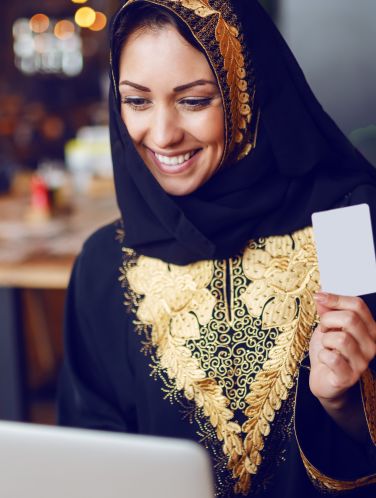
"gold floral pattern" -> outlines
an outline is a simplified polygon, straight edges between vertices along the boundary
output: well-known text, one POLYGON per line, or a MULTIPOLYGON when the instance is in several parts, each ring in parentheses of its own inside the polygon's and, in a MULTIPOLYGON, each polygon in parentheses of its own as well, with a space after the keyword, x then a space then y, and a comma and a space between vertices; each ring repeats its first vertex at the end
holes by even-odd
POLYGON ((309 346, 309 342, 316 315, 313 294, 319 287, 319 277, 316 253, 312 235, 312 230, 309 228, 295 233, 291 236, 271 237, 267 239, 263 250, 247 248, 243 256, 244 272, 252 282, 242 296, 250 314, 255 317, 262 317, 262 327, 269 329, 277 328, 279 332, 274 346, 270 351, 261 371, 257 374, 250 388, 250 392, 246 399, 248 406, 245 412, 249 419, 242 425, 242 430, 246 435, 244 442, 245 453, 235 469, 235 475, 239 477, 238 490, 242 491, 249 488, 251 475, 256 473, 262 461, 262 451, 264 447, 264 439, 270 434, 271 426, 276 413, 287 398, 289 391, 293 386, 299 365, 309 346))
POLYGON ((194 11, 196 15, 200 16, 201 17, 206 17, 212 15, 216 13, 216 11, 210 7, 209 2, 206 0, 170 0, 179 2, 186 8, 194 11))
POLYGON ((206 377, 205 372, 200 369, 198 360, 192 357, 190 351, 185 344, 186 340, 198 338, 200 334, 199 324, 204 325, 210 320, 215 303, 215 299, 206 288, 212 279, 213 263, 209 261, 201 262, 184 267, 169 265, 158 260, 141 256, 134 267, 127 271, 127 280, 132 291, 145 296, 138 309, 137 316, 141 323, 152 327, 151 342, 157 349, 157 355, 169 378, 175 380, 177 389, 182 390, 187 399, 194 399, 197 405, 209 419, 216 431, 218 439, 222 441, 227 453, 231 453, 231 459, 235 462, 242 451, 241 439, 238 435, 241 429, 239 425, 231 421, 233 414, 227 407, 229 402, 223 395, 220 388, 214 380, 206 377))
MULTIPOLYGON (((209 420, 227 458, 227 467, 232 471, 235 481, 235 492, 246 494, 250 488, 252 475, 256 474, 264 459, 263 450, 265 442, 272 430, 271 424, 293 386, 299 364, 307 350, 312 327, 316 320, 312 293, 319 287, 316 254, 310 227, 285 237, 275 237, 251 242, 242 254, 228 261, 204 261, 183 267, 167 264, 159 260, 140 256, 131 264, 125 263, 122 276, 129 291, 125 298, 136 314, 136 328, 148 330, 158 373, 169 378, 163 384, 182 394, 184 398, 194 403, 196 410, 209 420), (258 351, 257 361, 247 357, 247 348, 242 346, 238 356, 250 370, 255 369, 248 378, 248 392, 234 387, 244 373, 238 368, 240 362, 228 363, 230 356, 224 355, 223 339, 233 352, 241 336, 237 335, 241 328, 256 339, 262 330, 268 340, 258 351), (238 407, 245 407, 243 412, 247 419, 242 426, 236 420, 235 414, 238 407), (217 359, 222 356, 224 368, 220 368, 217 359), (227 384, 230 378, 235 378, 231 388, 227 384), (215 329, 218 335, 211 335, 215 329)), ((258 349, 256 340, 253 349, 258 349)))
POLYGON ((153 344, 159 344, 167 328, 175 339, 184 341, 190 338, 196 338, 200 336, 199 326, 207 323, 211 317, 215 299, 206 288, 212 277, 212 262, 206 262, 194 265, 188 269, 173 265, 169 265, 159 260, 140 256, 137 266, 129 270, 127 277, 131 287, 136 293, 146 295, 138 310, 138 318, 144 323, 152 326, 154 334, 153 339, 153 344), (151 275, 149 279, 145 281, 145 275, 151 275))

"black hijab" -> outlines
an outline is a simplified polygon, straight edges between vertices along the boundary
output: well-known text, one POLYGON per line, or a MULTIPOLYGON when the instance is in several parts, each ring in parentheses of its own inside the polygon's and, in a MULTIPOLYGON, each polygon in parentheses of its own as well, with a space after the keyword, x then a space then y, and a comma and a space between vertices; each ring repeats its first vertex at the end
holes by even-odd
POLYGON ((310 225, 312 212, 329 209, 341 201, 345 195, 360 186, 376 185, 376 171, 350 143, 320 106, 310 89, 296 60, 275 26, 256 0, 134 0, 124 4, 113 20, 111 32, 112 52, 114 48, 114 35, 124 12, 134 3, 152 3, 166 8, 184 22, 204 50, 215 74, 223 96, 226 125, 226 154, 224 164, 208 182, 191 194, 180 197, 172 196, 163 191, 136 151, 121 118, 117 85, 117 60, 112 60, 112 84, 110 92, 110 131, 116 190, 125 230, 125 245, 144 255, 156 257, 173 264, 186 264, 199 260, 234 256, 251 239, 273 235, 282 235, 310 225), (232 46, 238 66, 232 68, 225 55, 232 46))

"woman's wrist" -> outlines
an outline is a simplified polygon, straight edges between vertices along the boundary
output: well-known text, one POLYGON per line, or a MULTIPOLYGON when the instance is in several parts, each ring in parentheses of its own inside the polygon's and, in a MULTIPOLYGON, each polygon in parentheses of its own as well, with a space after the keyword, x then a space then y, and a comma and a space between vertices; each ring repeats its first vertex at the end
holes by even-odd
POLYGON ((363 444, 368 442, 369 438, 370 438, 366 419, 364 412, 359 382, 336 398, 317 398, 325 411, 340 428, 356 441, 363 444))
POLYGON ((358 404, 359 394, 359 388, 357 383, 356 385, 333 398, 326 398, 317 396, 317 397, 325 411, 333 413, 342 413, 351 409, 358 404))

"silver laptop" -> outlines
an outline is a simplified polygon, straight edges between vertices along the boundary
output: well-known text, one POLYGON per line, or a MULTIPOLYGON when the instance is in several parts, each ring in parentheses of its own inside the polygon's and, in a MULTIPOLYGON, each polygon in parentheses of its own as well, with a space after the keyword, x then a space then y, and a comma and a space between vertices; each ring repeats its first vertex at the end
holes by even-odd
POLYGON ((184 440, 62 428, 7 422, 0 422, 0 496, 6 498, 198 498, 213 498, 214 494, 211 466, 206 451, 196 443, 184 440))

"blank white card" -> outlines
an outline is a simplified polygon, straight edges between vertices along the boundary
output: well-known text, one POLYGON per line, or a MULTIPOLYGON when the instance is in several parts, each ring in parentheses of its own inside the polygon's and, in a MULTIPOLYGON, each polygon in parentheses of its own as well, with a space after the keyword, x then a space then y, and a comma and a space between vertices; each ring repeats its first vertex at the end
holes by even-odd
POLYGON ((312 217, 314 236, 317 250, 321 283, 321 289, 326 292, 350 296, 358 296, 376 292, 376 262, 371 220, 369 206, 365 204, 352 206, 314 213, 312 217))

